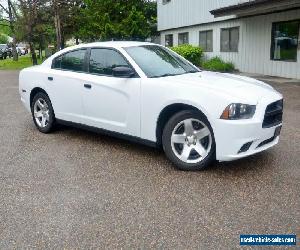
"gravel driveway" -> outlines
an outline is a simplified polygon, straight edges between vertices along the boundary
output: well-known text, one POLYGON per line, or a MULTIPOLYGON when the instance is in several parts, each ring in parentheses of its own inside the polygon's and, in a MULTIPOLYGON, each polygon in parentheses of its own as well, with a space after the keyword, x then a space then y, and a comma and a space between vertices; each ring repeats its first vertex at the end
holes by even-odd
POLYGON ((211 249, 239 247, 239 234, 277 234, 297 233, 299 242, 300 173, 300 83, 273 84, 285 97, 285 105, 284 124, 280 144, 271 150, 249 158, 230 163, 217 163, 204 172, 182 172, 175 170, 162 153, 154 149, 105 136, 71 128, 62 127, 54 133, 47 135, 39 133, 35 128, 30 116, 23 107, 19 99, 17 82, 18 71, 0 71, 0 245, 0 249, 39 248, 115 248, 211 249))

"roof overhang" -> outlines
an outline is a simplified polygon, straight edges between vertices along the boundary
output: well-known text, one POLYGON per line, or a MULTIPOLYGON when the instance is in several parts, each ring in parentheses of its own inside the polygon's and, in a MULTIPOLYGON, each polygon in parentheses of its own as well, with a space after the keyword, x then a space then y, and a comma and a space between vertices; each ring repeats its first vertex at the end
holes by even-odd
POLYGON ((210 12, 215 18, 217 17, 221 17, 234 15, 237 17, 254 16, 258 15, 274 13, 279 12, 295 9, 299 9, 300 7, 300 1, 298 0, 253 0, 243 3, 239 4, 221 8, 210 11, 210 12))

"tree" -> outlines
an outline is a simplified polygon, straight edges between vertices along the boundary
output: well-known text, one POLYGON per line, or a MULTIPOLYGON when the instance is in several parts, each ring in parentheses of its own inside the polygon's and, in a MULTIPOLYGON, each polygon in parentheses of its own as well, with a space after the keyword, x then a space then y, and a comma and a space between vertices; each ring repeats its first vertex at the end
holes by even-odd
POLYGON ((8 37, 5 35, 0 33, 0 44, 7 44, 8 42, 8 37))
POLYGON ((14 61, 18 61, 18 55, 16 47, 17 39, 16 41, 15 23, 17 16, 17 12, 12 0, 7 0, 7 7, 0 3, 0 7, 2 11, 2 15, 3 15, 3 11, 8 17, 9 25, 10 27, 13 39, 12 44, 12 49, 13 59, 14 61))
POLYGON ((84 0, 84 7, 80 13, 82 22, 78 33, 80 38, 85 41, 106 40, 110 40, 114 39, 121 40, 143 40, 152 35, 153 33, 153 23, 156 23, 156 5, 154 2, 145 0, 84 0))
POLYGON ((18 0, 19 2, 19 6, 21 14, 19 18, 19 24, 18 26, 20 31, 22 32, 25 39, 29 44, 32 58, 33 65, 37 65, 37 57, 35 49, 36 49, 35 42, 36 44, 36 38, 41 18, 41 14, 43 9, 46 8, 48 3, 47 0, 18 0))
POLYGON ((63 49, 65 47, 65 43, 66 39, 78 34, 80 19, 80 9, 83 3, 82 0, 51 0, 54 22, 56 34, 56 44, 57 50, 63 49))
POLYGON ((131 10, 128 12, 128 16, 121 23, 121 30, 122 38, 129 40, 143 40, 150 36, 150 27, 145 16, 142 12, 137 10, 137 9, 134 5, 131 10))

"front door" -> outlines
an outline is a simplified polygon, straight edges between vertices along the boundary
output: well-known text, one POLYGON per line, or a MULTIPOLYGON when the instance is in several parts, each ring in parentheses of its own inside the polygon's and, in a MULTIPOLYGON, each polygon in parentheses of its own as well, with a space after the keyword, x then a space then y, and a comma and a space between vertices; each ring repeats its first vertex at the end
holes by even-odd
POLYGON ((92 126, 115 132, 136 136, 140 137, 140 87, 141 81, 139 77, 126 78, 114 77, 112 70, 115 67, 123 66, 126 67, 131 67, 124 57, 117 50, 106 48, 92 48, 90 52, 89 69, 89 74, 87 74, 85 82, 85 87, 83 95, 84 119, 86 124, 92 126))

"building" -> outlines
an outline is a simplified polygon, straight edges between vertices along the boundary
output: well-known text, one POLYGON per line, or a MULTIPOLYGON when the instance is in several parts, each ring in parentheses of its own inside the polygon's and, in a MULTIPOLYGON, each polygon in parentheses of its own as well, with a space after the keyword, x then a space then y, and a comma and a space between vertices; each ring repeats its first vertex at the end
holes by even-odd
POLYGON ((244 72, 254 73, 300 79, 300 41, 299 37, 300 27, 300 0, 250 0, 246 1, 236 0, 158 0, 158 28, 161 34, 161 44, 169 46, 175 46, 181 44, 187 43, 195 45, 200 45, 205 51, 205 56, 209 58, 215 56, 219 56, 226 61, 230 61, 234 63, 236 68, 244 72))

